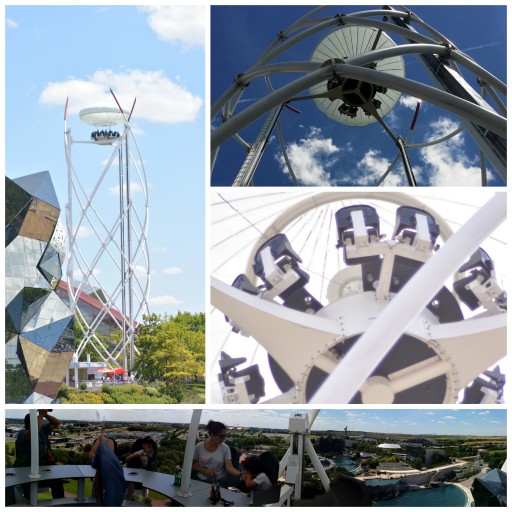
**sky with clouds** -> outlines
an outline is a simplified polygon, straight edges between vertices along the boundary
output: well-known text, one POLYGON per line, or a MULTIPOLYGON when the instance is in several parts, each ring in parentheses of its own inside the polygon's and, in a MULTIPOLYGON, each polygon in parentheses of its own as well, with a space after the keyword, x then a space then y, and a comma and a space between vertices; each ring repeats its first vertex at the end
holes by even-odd
MULTIPOLYGON (((350 409, 320 409, 313 425, 313 430, 344 430, 347 426, 349 431, 359 431, 427 435, 479 435, 502 436, 506 435, 506 410, 502 408, 456 409, 407 409, 403 408, 383 409, 350 409)), ((52 414, 61 419, 97 421, 124 421, 136 423, 142 418, 153 422, 186 423, 191 420, 192 409, 180 407, 171 409, 158 407, 153 409, 137 409, 127 410, 114 406, 108 410, 91 408, 85 409, 67 408, 63 406, 53 410, 52 414)), ((241 426, 247 427, 288 429, 290 417, 296 413, 311 414, 311 409, 271 409, 258 407, 229 409, 225 407, 217 409, 203 409, 201 416, 201 423, 205 424, 211 419, 222 422, 231 427, 241 426)), ((28 411, 19 408, 6 410, 6 418, 22 418, 28 411)))
MULTIPOLYGON (((289 160, 299 183, 306 186, 371 186, 376 184, 398 153, 395 144, 378 123, 365 127, 346 127, 325 117, 312 101, 297 101, 293 104, 301 113, 284 109, 280 118, 289 160)), ((212 11, 211 87, 212 104, 228 89, 237 75, 248 70, 278 34, 310 10, 308 6, 213 6, 212 11)), ((502 81, 506 82, 506 6, 437 6, 413 6, 413 12, 449 39, 461 50, 502 81)), ((466 130, 443 143, 407 151, 418 185, 445 186, 478 186, 481 182, 478 149, 466 130)), ((460 125, 455 115, 426 102, 422 102, 417 121, 408 143, 417 144, 445 137, 460 125)), ((275 129, 254 178, 254 185, 292 185, 275 129)), ((232 138, 221 146, 212 173, 212 185, 231 185, 245 157, 245 150, 232 138)), ((384 119, 395 135, 407 137, 417 103, 417 99, 402 93, 396 106, 384 119)), ((322 35, 315 34, 289 49, 275 61, 284 62, 307 61, 322 35)), ((268 90, 262 79, 254 79, 244 91, 237 113, 266 95, 268 90)), ((414 55, 406 55, 404 59, 405 77, 429 85, 433 84, 414 55)), ((382 183, 386 186, 404 186, 407 182, 400 163, 382 183)), ((291 73, 271 76, 272 85, 275 90, 301 75, 291 73)), ((255 139, 261 125, 261 120, 240 131, 240 135, 249 143, 255 139)), ((339 6, 317 12, 316 17, 329 18, 340 12, 339 6)), ((369 6, 344 6, 342 12, 347 13, 380 8, 369 6)), ((490 185, 503 185, 502 181, 490 167, 487 174, 490 185)), ((479 90, 474 77, 463 72, 469 84, 479 90)), ((220 116, 212 120, 213 130, 220 125, 220 116)))
MULTIPOLYGON (((46 170, 50 171, 61 209, 60 222, 66 223, 63 211, 68 199, 63 119, 65 104, 68 97, 67 124, 75 141, 89 140, 92 127, 82 122, 77 114, 84 108, 103 106, 117 108, 109 89, 114 91, 123 109, 129 110, 135 102, 131 123, 142 157, 148 183, 149 207, 148 241, 151 275, 149 311, 160 314, 182 311, 204 312, 204 191, 205 30, 206 10, 205 6, 7 6, 5 11, 6 27, 5 75, 6 79, 6 176, 13 178, 46 170)), ((92 189, 110 155, 110 148, 73 144, 73 164, 86 190, 92 189)), ((97 197, 104 218, 108 219, 119 198, 119 181, 114 174, 97 197)), ((101 260, 93 272, 107 289, 116 272, 101 260)), ((93 252, 92 229, 84 225, 78 241, 84 253, 93 252)), ((133 202, 142 202, 142 187, 135 179, 130 189, 133 202)))

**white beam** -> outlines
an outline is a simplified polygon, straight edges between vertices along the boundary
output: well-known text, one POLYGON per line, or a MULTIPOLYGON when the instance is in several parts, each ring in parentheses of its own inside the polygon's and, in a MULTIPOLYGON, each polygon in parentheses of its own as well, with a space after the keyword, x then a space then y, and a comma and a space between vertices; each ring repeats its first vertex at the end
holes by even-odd
POLYGON ((387 306, 361 337, 356 344, 340 362, 311 400, 311 403, 348 403, 365 382, 380 362, 389 352, 403 333, 432 297, 437 293, 444 283, 479 246, 506 218, 506 193, 497 193, 485 204, 444 244, 436 255, 426 262, 387 306))
POLYGON ((193 455, 196 443, 198 429, 202 411, 201 409, 193 409, 192 416, 188 432, 188 433, 183 464, 182 479, 179 494, 181 496, 190 496, 189 491, 191 476, 193 455))

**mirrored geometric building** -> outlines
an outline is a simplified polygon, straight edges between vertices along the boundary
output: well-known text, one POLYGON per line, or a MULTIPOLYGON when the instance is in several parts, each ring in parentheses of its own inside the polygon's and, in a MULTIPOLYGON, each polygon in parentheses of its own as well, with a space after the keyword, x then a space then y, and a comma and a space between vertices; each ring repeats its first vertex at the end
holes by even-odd
POLYGON ((49 172, 45 171, 13 179, 6 178, 5 193, 6 201, 5 220, 6 224, 5 243, 5 289, 6 299, 5 322, 6 340, 5 359, 5 403, 51 403, 56 396, 72 356, 74 347, 74 321, 71 311, 55 292, 62 276, 62 266, 65 255, 65 230, 58 221, 60 208, 49 172))

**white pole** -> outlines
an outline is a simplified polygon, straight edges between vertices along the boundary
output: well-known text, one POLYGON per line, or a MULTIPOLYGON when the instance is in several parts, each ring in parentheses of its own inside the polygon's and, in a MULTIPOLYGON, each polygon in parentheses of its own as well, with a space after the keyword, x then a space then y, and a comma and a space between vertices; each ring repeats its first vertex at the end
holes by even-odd
POLYGON ((304 444, 306 436, 300 433, 295 435, 297 436, 297 444, 298 462, 299 466, 297 474, 297 479, 294 492, 296 499, 302 499, 302 489, 304 478, 304 462, 305 446, 304 444))
POLYGON ((180 496, 190 496, 189 490, 191 477, 193 455, 196 442, 198 429, 202 411, 201 409, 194 409, 192 415, 188 433, 184 458, 182 476, 182 481, 179 493, 180 496))
POLYGON ((325 489, 327 492, 330 488, 329 486, 330 482, 329 478, 326 473, 315 450, 309 437, 305 437, 305 446, 306 450, 315 469, 325 489))
POLYGON ((282 458, 279 465, 279 475, 281 475, 286 469, 289 459, 290 456, 292 452, 292 448, 290 445, 282 458))
MULTIPOLYGON (((39 479, 41 476, 39 472, 39 433, 37 411, 36 409, 30 409, 29 413, 30 415, 30 428, 31 450, 31 470, 28 476, 33 479, 39 479)), ((30 505, 33 506, 37 505, 37 493, 38 487, 36 483, 30 485, 30 505)))
POLYGON ((311 431, 311 428, 316 418, 320 411, 320 409, 313 409, 309 414, 309 428, 311 431))
POLYGON ((496 194, 485 204, 442 246, 437 254, 425 263, 394 298, 360 338, 355 345, 341 361, 312 398, 311 403, 348 403, 365 382, 410 324, 439 290, 443 284, 479 246, 506 218, 506 194, 501 192, 496 194))

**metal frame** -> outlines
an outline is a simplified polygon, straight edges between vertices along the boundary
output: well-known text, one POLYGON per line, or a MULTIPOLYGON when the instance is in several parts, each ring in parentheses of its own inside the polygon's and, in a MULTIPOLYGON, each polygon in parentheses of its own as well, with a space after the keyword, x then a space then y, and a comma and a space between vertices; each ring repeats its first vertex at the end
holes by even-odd
POLYGON ((67 102, 64 118, 64 131, 65 149, 68 174, 68 202, 66 206, 66 217, 68 236, 68 258, 67 273, 69 296, 72 311, 85 329, 84 336, 76 349, 78 358, 87 345, 91 345, 101 360, 113 368, 122 365, 128 370, 133 369, 135 356, 138 352, 135 342, 135 324, 148 309, 150 263, 147 242, 149 201, 146 174, 142 158, 130 122, 130 117, 119 107, 124 120, 124 129, 118 138, 107 142, 74 140, 67 125, 67 102), (73 163, 71 151, 73 144, 94 144, 112 147, 110 157, 92 190, 88 190, 80 181, 80 173, 73 163), (100 288, 105 296, 101 310, 93 322, 87 321, 79 306, 80 295, 87 287, 100 288), (116 172, 119 185, 119 203, 117 217, 112 221, 107 220, 106 213, 112 214, 112 204, 101 204, 97 196, 105 183, 107 175, 115 175, 116 172), (105 348, 97 334, 98 326, 106 319, 113 321, 122 334, 120 342, 110 351, 105 348), (119 281, 108 289, 103 287, 100 279, 92 273, 102 257, 107 257, 112 265, 112 272, 119 275, 119 281), (94 256, 88 257, 82 252, 78 235, 80 228, 85 225, 92 227, 96 243, 94 256), (131 196, 130 188, 133 183, 139 184, 143 195, 142 206, 139 211, 131 196), (76 270, 80 271, 80 284, 74 288, 74 278, 76 270), (135 272, 136 266, 144 268, 144 273, 135 272), (121 320, 117 319, 114 311, 121 313, 121 320))
MULTIPOLYGON (((222 111, 222 124, 211 131, 211 168, 213 173, 217 154, 223 144, 233 136, 244 147, 252 147, 238 134, 242 129, 267 113, 294 99, 300 99, 300 94, 335 75, 364 81, 407 93, 414 97, 435 104, 458 116, 485 156, 482 160, 482 185, 486 185, 485 171, 485 157, 489 160, 503 180, 507 182, 506 156, 506 109, 499 95, 506 96, 506 85, 457 49, 451 42, 408 10, 371 10, 327 18, 309 19, 320 9, 316 8, 280 34, 249 70, 237 76, 235 81, 212 106, 211 112, 212 120, 222 111), (349 57, 342 64, 334 62, 330 65, 312 62, 272 62, 289 48, 320 31, 338 25, 362 25, 392 32, 405 39, 408 43, 354 57, 349 57), (395 56, 413 54, 423 62, 431 63, 429 69, 444 91, 404 78, 362 67, 372 62, 395 56), (263 76, 270 90, 268 95, 236 113, 245 88, 254 80, 263 76), (276 90, 270 85, 269 78, 275 74, 292 73, 305 74, 276 90), (458 64, 474 75, 482 87, 482 97, 466 82, 460 73, 458 64), (497 113, 483 98, 486 92, 494 99, 501 113, 497 113), (429 37, 418 33, 411 27, 412 22, 429 32, 429 37), (377 16, 391 18, 395 23, 382 22, 370 18, 377 16)), ((249 179, 243 180, 239 174, 232 186, 243 186, 252 183, 249 179)), ((259 146, 259 139, 268 140, 270 127, 265 134, 259 136, 255 143, 259 146)), ((404 151, 409 147, 406 139, 403 143, 404 151)), ((280 125, 277 121, 278 133, 281 137, 280 125)), ((250 168, 251 177, 256 169, 250 168)))
MULTIPOLYGON (((288 375, 296 387, 266 403, 304 403, 308 401, 304 391, 309 373, 315 365, 330 375, 308 402, 313 403, 347 403, 362 386, 370 386, 369 403, 389 403, 390 395, 442 375, 447 376, 447 389, 443 403, 456 403, 459 392, 473 380, 506 355, 506 315, 490 307, 482 314, 460 321, 441 324, 425 307, 450 276, 457 276, 457 270, 506 217, 506 193, 498 193, 453 235, 439 216, 435 215, 446 243, 425 263, 402 289, 391 297, 382 290, 361 293, 339 299, 313 314, 304 313, 244 292, 211 278, 211 301, 243 334, 252 336, 288 375), (367 378, 394 346, 403 333, 424 341, 436 356, 389 376, 389 383, 367 378), (339 360, 330 354, 330 350, 343 340, 362 333, 359 340, 343 359, 339 360), (293 340, 293 351, 290 345, 281 340, 293 340)), ((340 198, 345 194, 352 198, 359 196, 356 192, 318 193, 296 204, 272 223, 254 245, 247 262, 246 276, 256 280, 251 268, 255 253, 260 244, 297 219, 306 211, 340 198)), ((399 193, 360 192, 359 197, 371 197, 403 204, 405 196, 399 193)))

